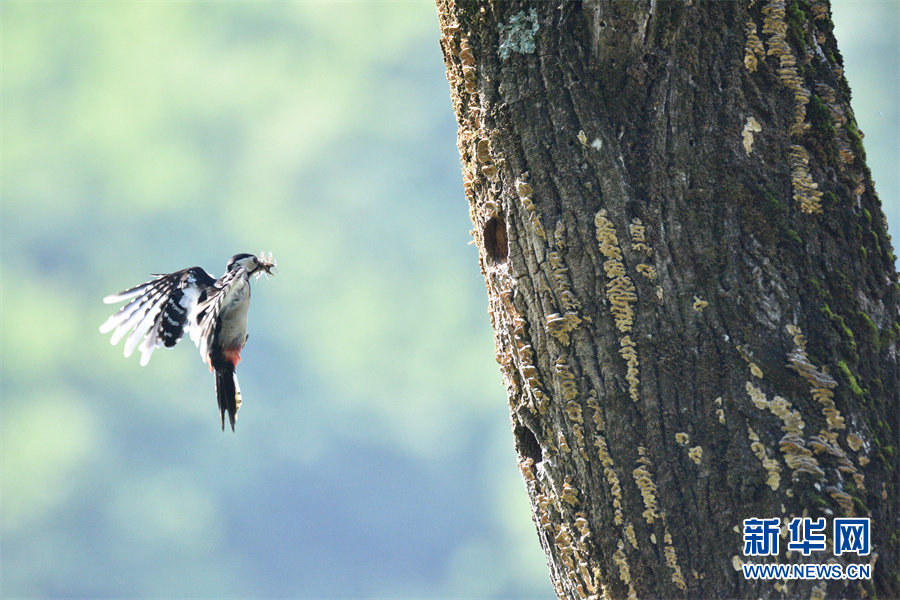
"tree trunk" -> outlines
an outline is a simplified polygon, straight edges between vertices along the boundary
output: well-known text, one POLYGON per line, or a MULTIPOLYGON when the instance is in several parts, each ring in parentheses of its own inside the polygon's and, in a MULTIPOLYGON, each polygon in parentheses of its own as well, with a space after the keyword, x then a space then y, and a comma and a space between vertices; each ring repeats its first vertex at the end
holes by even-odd
POLYGON ((827 2, 812 0, 728 2, 595 1, 538 3, 437 0, 466 190, 488 294, 497 355, 507 391, 519 464, 557 595, 567 598, 898 597, 898 582, 898 299, 900 295, 891 244, 850 105, 827 2), (871 580, 752 580, 740 571, 743 562, 874 564, 871 580), (833 554, 832 520, 850 516, 871 518, 871 555, 833 554), (787 553, 789 522, 795 517, 827 518, 828 551, 787 553), (780 518, 780 551, 777 556, 745 557, 744 519, 780 518))

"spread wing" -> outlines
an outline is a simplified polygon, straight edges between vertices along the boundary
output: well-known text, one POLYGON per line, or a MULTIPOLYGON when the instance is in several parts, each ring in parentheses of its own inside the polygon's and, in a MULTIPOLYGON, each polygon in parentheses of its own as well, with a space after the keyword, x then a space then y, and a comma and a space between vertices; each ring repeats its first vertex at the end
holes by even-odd
POLYGON ((200 292, 192 318, 193 323, 190 329, 190 336, 199 349, 202 359, 208 361, 209 350, 213 342, 216 332, 216 327, 220 315, 232 299, 231 294, 236 283, 240 283, 242 278, 246 277, 246 270, 242 267, 234 267, 211 285, 200 292))
POLYGON ((141 365, 146 365, 155 349, 161 346, 172 347, 180 340, 201 294, 215 283, 215 279, 198 266, 165 275, 156 275, 156 279, 122 292, 105 297, 103 302, 110 304, 131 300, 99 327, 101 333, 113 332, 111 343, 115 345, 127 335, 124 352, 126 357, 130 356, 140 342, 141 365))

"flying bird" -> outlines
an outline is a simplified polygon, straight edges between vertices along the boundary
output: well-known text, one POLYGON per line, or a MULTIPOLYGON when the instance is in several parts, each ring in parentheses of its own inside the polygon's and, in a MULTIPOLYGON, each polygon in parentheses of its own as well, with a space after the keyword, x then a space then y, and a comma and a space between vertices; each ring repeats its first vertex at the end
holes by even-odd
POLYGON ((114 345, 127 336, 123 353, 128 358, 137 347, 141 352, 141 366, 146 365, 155 349, 162 346, 173 347, 183 336, 186 330, 200 351, 201 357, 215 374, 216 389, 221 425, 224 432, 226 412, 234 432, 236 415, 241 403, 241 395, 235 370, 248 337, 247 328, 251 277, 272 274, 276 264, 271 253, 258 256, 241 252, 228 261, 225 274, 217 279, 198 266, 167 274, 153 274, 154 280, 103 298, 105 304, 129 302, 100 326, 100 333, 113 332, 110 342, 114 345))

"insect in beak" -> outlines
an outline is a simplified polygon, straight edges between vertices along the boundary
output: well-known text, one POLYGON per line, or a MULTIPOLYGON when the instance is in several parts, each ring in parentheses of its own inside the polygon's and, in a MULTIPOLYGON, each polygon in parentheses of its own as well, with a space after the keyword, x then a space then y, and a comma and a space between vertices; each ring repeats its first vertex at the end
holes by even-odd
POLYGON ((254 272, 258 280, 264 273, 268 279, 269 274, 273 275, 277 273, 276 267, 277 265, 277 261, 273 259, 272 252, 269 252, 267 257, 265 252, 262 252, 258 258, 258 265, 254 272))

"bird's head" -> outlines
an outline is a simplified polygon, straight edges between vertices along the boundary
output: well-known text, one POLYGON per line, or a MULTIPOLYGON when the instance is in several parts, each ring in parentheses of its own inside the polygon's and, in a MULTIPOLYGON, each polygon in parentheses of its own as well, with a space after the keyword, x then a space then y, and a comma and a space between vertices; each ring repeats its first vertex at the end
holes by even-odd
POLYGON ((259 257, 253 255, 248 253, 242 253, 234 255, 228 262, 226 268, 229 272, 239 267, 243 267, 249 276, 256 275, 257 278, 263 274, 274 274, 273 271, 277 263, 272 257, 271 251, 267 257, 265 253, 261 253, 259 257))

